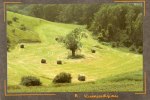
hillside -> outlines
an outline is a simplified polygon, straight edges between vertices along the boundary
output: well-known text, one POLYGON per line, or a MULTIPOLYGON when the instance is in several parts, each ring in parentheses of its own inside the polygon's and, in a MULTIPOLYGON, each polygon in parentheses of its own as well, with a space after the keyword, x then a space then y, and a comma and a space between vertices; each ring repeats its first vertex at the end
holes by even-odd
POLYGON ((7 38, 8 40, 6 41, 9 41, 9 48, 10 50, 14 48, 18 43, 24 43, 22 42, 31 43, 35 42, 33 43, 41 42, 40 38, 39 37, 38 32, 37 34, 34 30, 34 27, 38 26, 39 24, 40 26, 40 21, 34 18, 30 17, 26 18, 28 17, 21 15, 11 12, 7 12, 7 38), (32 20, 33 22, 33 23, 31 22, 32 20))
MULTIPOLYGON (((29 28, 28 32, 22 32, 21 38, 25 38, 28 33, 28 39, 34 40, 34 38, 38 39, 42 43, 36 42, 38 43, 29 43, 31 42, 24 43, 25 47, 24 49, 19 48, 19 44, 15 46, 16 47, 9 52, 8 53, 8 92, 49 92, 54 91, 52 92, 66 91, 73 92, 80 91, 84 91, 88 92, 93 91, 143 91, 143 60, 142 55, 130 52, 125 48, 112 48, 108 45, 103 45, 92 38, 91 33, 87 31, 89 37, 82 40, 83 46, 81 52, 78 51, 79 54, 83 54, 85 57, 81 59, 67 59, 67 55, 71 53, 65 48, 63 44, 56 42, 55 38, 59 36, 64 36, 68 33, 75 28, 80 27, 85 27, 83 26, 68 24, 56 23, 47 21, 37 18, 30 17, 10 12, 8 12, 8 21, 13 16, 19 17, 19 22, 23 24, 29 28), (38 77, 42 81, 43 85, 39 87, 30 87, 30 88, 19 85, 20 84, 20 80, 22 76, 26 76, 31 75, 38 77), (72 84, 54 85, 52 84, 52 80, 59 72, 68 72, 72 74, 73 79, 72 84), (78 74, 85 74, 88 79, 84 82, 79 82, 77 79, 78 74), (63 65, 57 65, 56 62, 59 58, 63 61, 63 65), (47 64, 41 64, 40 62, 43 57, 47 60, 47 64), (95 54, 91 53, 91 48, 95 48, 97 52, 95 54)), ((17 28, 20 23, 13 23, 13 26, 8 26, 7 31, 9 31, 13 27, 17 28)), ((8 37, 12 37, 11 36, 8 32, 8 37)))

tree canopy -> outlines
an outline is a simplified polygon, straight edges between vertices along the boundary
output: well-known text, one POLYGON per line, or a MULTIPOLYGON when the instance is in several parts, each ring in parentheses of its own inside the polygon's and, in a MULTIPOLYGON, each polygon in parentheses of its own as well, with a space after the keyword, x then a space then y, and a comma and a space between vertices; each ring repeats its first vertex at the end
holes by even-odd
POLYGON ((65 40, 65 47, 70 50, 72 51, 72 55, 74 58, 76 50, 80 48, 81 47, 82 47, 81 39, 84 37, 86 37, 86 36, 82 29, 81 28, 77 28, 73 30, 73 31, 66 35, 65 40))

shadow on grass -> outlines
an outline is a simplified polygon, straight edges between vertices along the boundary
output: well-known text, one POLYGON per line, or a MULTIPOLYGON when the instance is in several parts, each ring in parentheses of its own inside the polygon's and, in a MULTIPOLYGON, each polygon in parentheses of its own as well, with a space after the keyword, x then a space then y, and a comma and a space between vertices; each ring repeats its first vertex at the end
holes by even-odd
POLYGON ((90 84, 95 84, 95 81, 89 81, 87 82, 86 80, 85 82, 73 83, 62 83, 52 84, 48 86, 40 85, 42 86, 29 86, 15 85, 11 85, 6 88, 9 90, 15 90, 15 89, 19 90, 25 88, 33 88, 31 87, 36 88, 39 87, 37 88, 43 87, 47 88, 52 87, 63 87, 74 86, 79 85, 77 86, 81 85, 90 84))
POLYGON ((73 55, 68 55, 67 59, 80 59, 85 58, 85 56, 80 54, 81 55, 77 54, 79 55, 71 56, 73 55))
POLYGON ((58 87, 71 86, 79 85, 90 84, 95 84, 95 81, 89 81, 87 82, 86 80, 85 82, 73 83, 62 83, 52 84, 52 88, 54 85, 54 87, 58 87))

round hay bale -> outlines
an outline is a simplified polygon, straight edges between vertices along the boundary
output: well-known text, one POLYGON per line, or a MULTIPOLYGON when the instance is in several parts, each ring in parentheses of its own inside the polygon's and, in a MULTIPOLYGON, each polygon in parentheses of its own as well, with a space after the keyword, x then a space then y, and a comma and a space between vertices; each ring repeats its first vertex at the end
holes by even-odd
POLYGON ((20 48, 24 48, 24 45, 22 44, 21 43, 20 48))
POLYGON ((46 59, 41 59, 41 63, 46 63, 46 59))
POLYGON ((57 64, 62 64, 62 61, 61 60, 57 60, 57 64))
POLYGON ((55 39, 57 42, 59 38, 57 37, 55 39))
POLYGON ((79 74, 78 76, 78 80, 81 81, 85 81, 86 79, 85 75, 83 75, 79 74))
POLYGON ((92 54, 93 53, 96 53, 96 50, 95 49, 91 49, 92 54))

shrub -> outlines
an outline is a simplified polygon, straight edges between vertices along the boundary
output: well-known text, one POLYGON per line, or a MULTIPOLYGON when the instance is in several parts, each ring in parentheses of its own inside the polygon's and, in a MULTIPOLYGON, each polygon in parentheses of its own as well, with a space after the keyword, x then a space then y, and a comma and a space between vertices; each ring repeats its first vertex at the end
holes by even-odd
POLYGON ((72 78, 70 73, 62 72, 55 76, 54 80, 53 78, 53 83, 71 83, 71 80, 72 78))
POLYGON ((119 47, 120 47, 120 42, 116 42, 116 46, 119 47))
POLYGON ((139 53, 143 53, 143 49, 142 46, 139 46, 137 52, 139 53))
POLYGON ((46 59, 41 59, 41 63, 46 63, 46 59))
POLYGON ((42 83, 39 81, 41 80, 33 76, 25 76, 21 78, 21 83, 19 84, 26 86, 40 86, 42 83))
POLYGON ((126 40, 124 41, 123 42, 124 46, 129 47, 133 44, 132 43, 131 40, 126 40))
POLYGON ((78 80, 81 81, 85 81, 86 79, 85 75, 83 75, 79 74, 78 76, 78 80))
POLYGON ((117 47, 117 44, 114 42, 111 44, 112 48, 117 47))
POLYGON ((20 30, 26 31, 28 29, 25 27, 26 26, 22 24, 20 27, 20 30))
POLYGON ((13 24, 12 23, 12 21, 8 20, 7 23, 9 25, 13 24))
POLYGON ((100 41, 104 41, 104 38, 101 32, 98 37, 99 42, 100 41))
POLYGON ((57 60, 57 64, 62 64, 62 61, 61 60, 57 60))
POLYGON ((17 17, 13 17, 13 21, 16 22, 18 21, 18 18, 17 17))
POLYGON ((132 45, 129 49, 129 51, 134 51, 135 53, 136 49, 135 45, 132 45))

